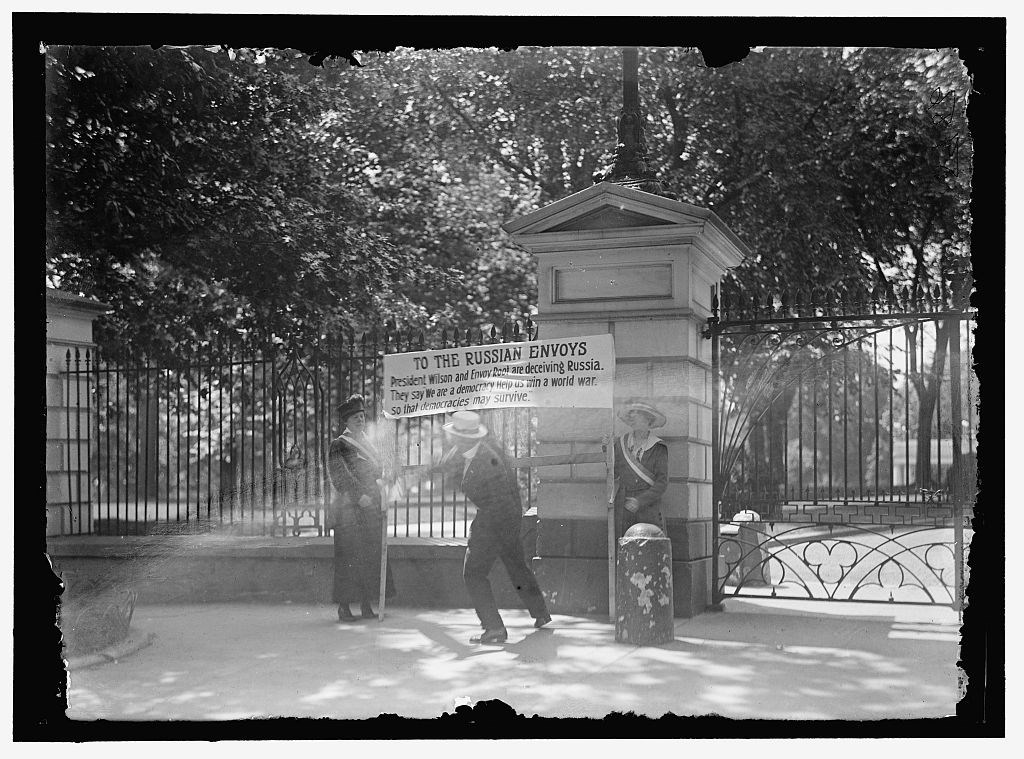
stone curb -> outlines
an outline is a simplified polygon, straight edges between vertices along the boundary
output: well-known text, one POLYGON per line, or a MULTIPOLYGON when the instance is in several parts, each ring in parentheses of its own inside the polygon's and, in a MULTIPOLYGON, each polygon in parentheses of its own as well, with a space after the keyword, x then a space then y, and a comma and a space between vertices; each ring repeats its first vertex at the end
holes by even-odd
POLYGON ((150 645, 158 637, 154 632, 144 633, 140 631, 129 635, 125 639, 106 648, 101 651, 65 660, 68 670, 79 670, 118 660, 134 653, 150 645))

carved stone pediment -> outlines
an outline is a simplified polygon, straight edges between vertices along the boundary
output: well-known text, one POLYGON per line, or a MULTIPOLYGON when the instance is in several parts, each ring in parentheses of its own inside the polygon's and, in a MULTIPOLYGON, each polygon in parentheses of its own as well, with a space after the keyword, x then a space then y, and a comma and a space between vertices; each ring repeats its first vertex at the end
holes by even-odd
POLYGON ((646 227, 654 225, 672 225, 672 221, 655 217, 635 211, 608 206, 604 206, 554 226, 547 231, 555 232, 570 231, 598 230, 618 228, 625 228, 646 227))
POLYGON ((749 253, 746 247, 711 210, 606 180, 505 224, 503 228, 516 243, 537 254, 564 251, 640 245, 675 244, 700 239, 706 248, 718 251, 712 254, 722 268, 737 266, 749 253))

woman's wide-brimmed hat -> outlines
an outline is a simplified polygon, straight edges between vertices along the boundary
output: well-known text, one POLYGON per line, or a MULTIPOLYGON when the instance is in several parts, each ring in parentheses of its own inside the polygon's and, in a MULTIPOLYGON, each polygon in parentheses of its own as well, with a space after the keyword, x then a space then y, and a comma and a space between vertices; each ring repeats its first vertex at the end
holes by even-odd
POLYGON ((487 435, 487 429, 480 422, 480 417, 477 413, 469 411, 460 411, 452 414, 450 422, 444 424, 442 428, 446 434, 469 439, 477 439, 482 438, 487 435))
POLYGON ((345 400, 339 408, 338 413, 339 417, 342 422, 346 421, 351 416, 360 412, 366 413, 364 397, 358 394, 354 394, 345 400))
POLYGON ((628 416, 630 412, 635 411, 643 412, 652 418, 651 428, 659 428, 665 425, 667 420, 664 414, 652 404, 644 401, 633 400, 625 403, 621 407, 618 415, 621 420, 628 423, 628 416))

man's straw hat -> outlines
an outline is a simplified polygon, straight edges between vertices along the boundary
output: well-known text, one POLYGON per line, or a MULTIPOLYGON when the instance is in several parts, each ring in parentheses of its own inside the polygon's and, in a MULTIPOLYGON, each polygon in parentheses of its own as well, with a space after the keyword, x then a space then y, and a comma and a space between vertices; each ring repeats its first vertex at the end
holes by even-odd
POLYGON ((480 422, 480 417, 477 413, 469 411, 461 411, 451 414, 451 421, 443 425, 444 432, 450 435, 470 439, 477 439, 482 438, 487 435, 487 429, 480 422))

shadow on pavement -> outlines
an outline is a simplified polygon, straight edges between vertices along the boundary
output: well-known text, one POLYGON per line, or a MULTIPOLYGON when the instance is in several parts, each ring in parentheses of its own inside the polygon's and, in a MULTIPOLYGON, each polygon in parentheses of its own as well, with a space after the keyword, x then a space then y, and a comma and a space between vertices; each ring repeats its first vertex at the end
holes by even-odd
POLYGON ((613 626, 590 619, 559 617, 552 627, 534 630, 523 612, 508 615, 510 642, 503 646, 477 646, 468 639, 480 629, 471 611, 397 611, 380 622, 337 623, 333 608, 227 605, 141 609, 139 624, 159 634, 152 647, 122 661, 73 674, 69 691, 72 719, 235 719, 266 716, 304 716, 360 719, 384 713, 435 718, 461 700, 498 699, 526 715, 601 717, 613 710, 654 716, 715 714, 772 719, 873 719, 941 716, 956 709, 956 625, 863 617, 808 617, 764 612, 729 612, 676 621, 675 640, 662 646, 637 646, 615 643, 613 626))
POLYGON ((467 641, 471 635, 476 633, 466 633, 466 642, 462 641, 447 632, 443 626, 416 617, 404 620, 407 626, 417 631, 429 640, 455 655, 457 660, 466 659, 497 651, 506 650, 510 646, 500 646, 471 644, 467 641))

